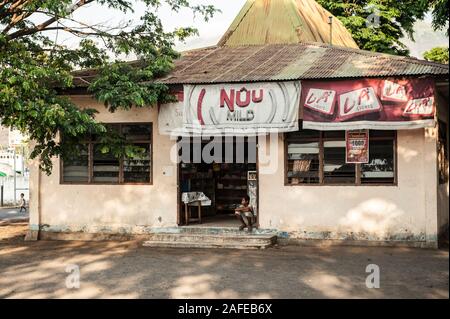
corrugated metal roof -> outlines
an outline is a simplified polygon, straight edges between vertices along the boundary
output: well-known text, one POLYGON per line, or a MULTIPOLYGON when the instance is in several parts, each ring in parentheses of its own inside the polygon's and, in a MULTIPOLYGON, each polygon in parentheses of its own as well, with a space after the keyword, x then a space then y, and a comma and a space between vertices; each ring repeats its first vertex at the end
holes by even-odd
MULTIPOLYGON (((247 1, 227 31, 219 42, 219 46, 230 46, 253 45, 308 42, 330 43, 330 32, 329 17, 333 15, 314 0, 247 0, 247 1)), ((333 33, 333 44, 353 48, 359 48, 350 33, 337 18, 334 17, 332 25, 333 33)))
MULTIPOLYGON (((298 44, 259 45, 250 46, 212 47, 185 52, 175 63, 175 68, 169 75, 157 82, 169 84, 223 83, 232 82, 254 82, 315 79, 360 78, 371 77, 404 76, 420 76, 424 75, 437 76, 448 76, 450 66, 416 59, 346 48, 315 43, 300 43, 298 44)), ((96 70, 86 70, 74 72, 74 84, 78 87, 87 87, 96 77, 96 70)), ((135 61, 130 63, 138 67, 141 62, 135 61)))
POLYGON ((170 84, 221 83, 232 82, 279 81, 285 80, 380 77, 395 76, 448 75, 450 68, 446 65, 416 59, 347 48, 316 43, 300 43, 296 44, 254 45, 226 47, 213 47, 187 52, 180 59, 176 61, 175 68, 167 77, 158 81, 163 83, 170 84))

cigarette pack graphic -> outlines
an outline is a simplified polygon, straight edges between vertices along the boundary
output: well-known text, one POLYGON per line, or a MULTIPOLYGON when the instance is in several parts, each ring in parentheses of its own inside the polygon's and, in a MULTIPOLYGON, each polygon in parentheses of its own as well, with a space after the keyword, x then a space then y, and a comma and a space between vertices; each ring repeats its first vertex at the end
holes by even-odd
POLYGON ((336 91, 332 90, 327 90, 311 88, 308 92, 305 102, 304 106, 309 108, 315 111, 322 113, 326 115, 333 115, 335 107, 335 101, 336 91))
POLYGON ((436 104, 435 81, 431 78, 368 78, 355 80, 304 81, 301 100, 303 127, 307 129, 322 130, 338 130, 342 129, 351 130, 371 129, 375 130, 398 129, 412 129, 424 127, 430 127, 435 124, 436 104))
POLYGON ((374 89, 371 87, 367 87, 365 88, 359 89, 342 94, 339 97, 339 118, 341 121, 362 115, 376 112, 380 112, 382 109, 382 105, 377 96, 374 89))
POLYGON ((405 86, 399 84, 388 80, 383 81, 383 86, 381 92, 381 100, 385 101, 398 102, 406 102, 408 99, 405 86))
POLYGON ((405 109, 403 113, 404 116, 415 116, 419 115, 422 116, 430 116, 434 114, 434 98, 433 96, 431 97, 423 98, 419 99, 415 99, 408 101, 408 102, 405 109))

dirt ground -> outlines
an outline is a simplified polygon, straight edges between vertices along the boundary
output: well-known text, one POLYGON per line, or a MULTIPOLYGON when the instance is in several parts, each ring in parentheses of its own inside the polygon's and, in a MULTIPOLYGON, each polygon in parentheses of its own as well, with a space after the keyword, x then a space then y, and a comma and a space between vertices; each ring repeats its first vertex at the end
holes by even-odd
POLYGON ((26 224, 0 226, 0 298, 449 298, 449 251, 418 249, 359 247, 334 247, 325 248, 288 246, 259 251, 196 249, 159 249, 142 247, 139 242, 58 242, 54 241, 22 242, 26 224), (366 266, 374 263, 380 267, 380 289, 370 289, 366 288, 366 266), (72 265, 78 266, 80 271, 80 287, 76 289, 67 289, 66 284, 72 265))
POLYGON ((28 223, 26 222, 17 222, 13 223, 7 222, 1 222, 0 220, 0 244, 4 241, 13 242, 23 242, 26 232, 28 228, 28 223))

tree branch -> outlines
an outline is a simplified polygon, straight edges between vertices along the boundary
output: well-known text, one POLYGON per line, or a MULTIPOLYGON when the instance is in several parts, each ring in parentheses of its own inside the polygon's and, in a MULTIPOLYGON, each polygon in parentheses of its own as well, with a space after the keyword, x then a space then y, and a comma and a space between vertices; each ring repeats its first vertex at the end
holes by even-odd
POLYGON ((23 7, 32 0, 18 0, 9 5, 7 9, 6 7, 9 1, 8 0, 4 0, 4 1, 0 3, 0 12, 3 11, 0 15, 0 20, 3 19, 8 16, 13 15, 13 19, 22 12, 23 7))
MULTIPOLYGON (((32 28, 27 28, 14 32, 6 37, 9 39, 14 39, 25 36, 29 35, 43 31, 50 25, 54 23, 59 19, 62 17, 54 16, 46 21, 32 28)), ((69 15, 79 8, 85 5, 94 1, 95 0, 79 0, 78 2, 69 7, 67 11, 67 15, 69 15)))

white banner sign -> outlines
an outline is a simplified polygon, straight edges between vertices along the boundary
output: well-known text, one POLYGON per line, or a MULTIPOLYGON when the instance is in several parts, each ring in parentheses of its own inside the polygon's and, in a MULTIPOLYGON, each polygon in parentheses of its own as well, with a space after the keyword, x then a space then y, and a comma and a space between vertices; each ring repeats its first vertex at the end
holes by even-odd
POLYGON ((184 101, 183 128, 185 132, 207 135, 253 135, 261 133, 298 131, 298 118, 301 87, 300 82, 266 83, 204 85, 184 85, 184 101))

